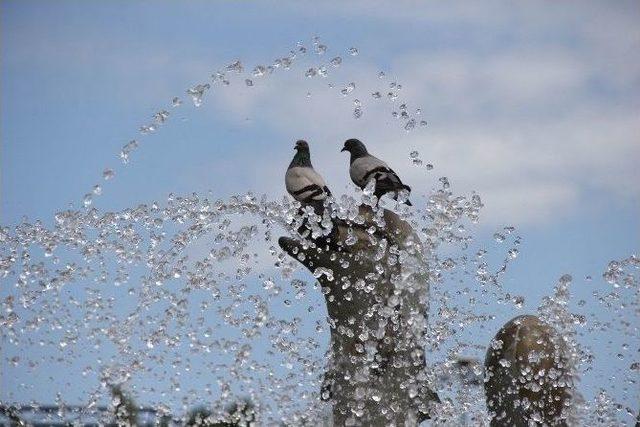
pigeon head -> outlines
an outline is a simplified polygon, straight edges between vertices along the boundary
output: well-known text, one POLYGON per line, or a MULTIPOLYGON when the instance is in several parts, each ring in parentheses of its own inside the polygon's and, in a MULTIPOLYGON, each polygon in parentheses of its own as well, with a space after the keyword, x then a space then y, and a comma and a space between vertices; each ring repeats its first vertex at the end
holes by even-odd
POLYGON ((356 139, 349 139, 345 141, 344 146, 341 151, 347 151, 351 154, 352 158, 356 158, 364 156, 368 153, 366 148, 364 144, 360 140, 356 139))
POLYGON ((295 150, 309 151, 309 146, 307 142, 303 140, 298 140, 295 145, 295 150))
POLYGON ((309 145, 306 141, 302 140, 298 140, 295 145, 294 149, 296 150, 296 153, 289 167, 289 168, 296 167, 312 167, 311 163, 309 145))

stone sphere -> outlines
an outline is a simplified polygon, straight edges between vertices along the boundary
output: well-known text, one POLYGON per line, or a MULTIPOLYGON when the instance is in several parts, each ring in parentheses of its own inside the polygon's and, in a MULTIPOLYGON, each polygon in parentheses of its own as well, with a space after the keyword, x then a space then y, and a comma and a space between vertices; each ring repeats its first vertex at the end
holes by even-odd
POLYGON ((522 315, 514 318, 505 324, 498 332, 488 348, 485 360, 485 390, 487 407, 492 417, 491 426, 526 426, 534 424, 555 425, 566 425, 566 410, 570 402, 572 383, 566 357, 566 346, 553 328, 535 315, 522 315))

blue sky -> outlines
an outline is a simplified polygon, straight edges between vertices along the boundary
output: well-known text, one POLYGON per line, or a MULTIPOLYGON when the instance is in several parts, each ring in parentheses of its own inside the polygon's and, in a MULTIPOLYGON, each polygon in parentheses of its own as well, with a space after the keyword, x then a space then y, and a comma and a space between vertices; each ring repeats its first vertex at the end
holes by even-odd
MULTIPOLYGON (((278 199, 284 192, 282 176, 297 138, 310 140, 314 164, 337 193, 352 191, 340 147, 345 138, 357 136, 399 171, 419 196, 438 186, 438 177, 447 176, 457 192, 479 191, 486 206, 475 232, 477 241, 490 246, 494 230, 513 224, 523 238, 520 257, 511 265, 505 283, 513 293, 525 294, 528 309, 534 309, 563 273, 574 274, 578 293, 591 294, 582 279, 589 274, 598 281, 609 260, 624 258, 637 251, 640 234, 640 140, 640 10, 635 2, 526 2, 515 6, 507 2, 321 2, 152 2, 4 1, 0 5, 1 48, 0 113, 0 223, 14 226, 25 216, 51 224, 53 214, 73 203, 77 208, 95 183, 103 184, 103 195, 93 199, 98 210, 113 210, 165 198, 170 193, 212 192, 218 198, 249 190, 278 199), (299 40, 311 49, 315 34, 329 47, 325 56, 310 53, 292 68, 246 86, 244 80, 255 64, 269 65, 275 58, 286 56, 299 40), (234 76, 228 88, 215 87, 205 95, 203 107, 194 108, 184 91, 238 58, 246 66, 245 76, 234 76), (401 99, 430 124, 407 133, 392 115, 393 104, 371 98, 376 89, 386 93, 390 82, 402 83, 401 99), (343 57, 343 64, 326 79, 304 77, 304 71, 337 55, 343 57), (137 130, 162 108, 171 111, 169 122, 152 135, 140 135, 137 130), (134 137, 141 143, 125 168, 118 159, 120 148, 134 137), (435 168, 429 172, 411 165, 408 154, 414 150, 435 168), (351 81, 356 83, 355 93, 343 98, 338 91, 351 81), (108 166, 117 172, 113 181, 103 182, 101 173, 108 166), (353 118, 354 98, 362 101, 363 117, 353 118), (174 95, 185 101, 178 109, 170 106, 174 95), (346 53, 352 45, 360 50, 356 57, 346 53)), ((612 369, 605 360, 594 384, 608 376, 612 369)), ((2 390, 12 389, 11 381, 2 376, 2 390)), ((509 320, 506 312, 497 323, 509 320)))

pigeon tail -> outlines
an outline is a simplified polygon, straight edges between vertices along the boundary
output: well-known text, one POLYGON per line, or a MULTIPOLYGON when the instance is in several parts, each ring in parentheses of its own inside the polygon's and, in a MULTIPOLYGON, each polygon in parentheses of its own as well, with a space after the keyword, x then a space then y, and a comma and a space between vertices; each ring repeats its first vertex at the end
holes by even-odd
MULTIPOLYGON (((405 184, 402 184, 405 190, 410 193, 412 188, 405 184)), ((409 199, 407 199, 404 203, 409 206, 413 206, 409 199)))

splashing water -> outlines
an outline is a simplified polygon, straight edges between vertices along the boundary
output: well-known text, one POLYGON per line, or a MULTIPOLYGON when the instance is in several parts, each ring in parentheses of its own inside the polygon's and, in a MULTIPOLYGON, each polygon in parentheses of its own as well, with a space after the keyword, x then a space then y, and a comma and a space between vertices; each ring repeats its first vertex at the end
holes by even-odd
MULTIPOLYGON (((57 212, 51 221, 25 221, 13 227, 0 227, 0 319, 5 377, 15 372, 43 375, 54 365, 70 376, 58 393, 72 386, 85 390, 81 414, 100 418, 98 407, 111 386, 129 386, 133 396, 143 398, 161 413, 180 417, 197 404, 207 403, 217 415, 225 414, 225 405, 248 395, 262 424, 291 423, 324 419, 328 407, 321 392, 328 362, 325 356, 331 329, 349 335, 354 330, 331 321, 319 296, 334 297, 314 279, 334 279, 336 272, 319 267, 311 276, 275 244, 280 235, 297 235, 296 229, 315 213, 301 211, 299 203, 246 193, 223 200, 198 194, 169 196, 166 201, 147 203, 113 212, 100 211, 91 205, 117 173, 106 167, 103 185, 95 184, 83 199, 84 209, 57 212), (180 405, 167 404, 168 396, 180 396, 180 405)), ((441 402, 431 415, 433 424, 489 423, 482 388, 484 369, 480 360, 504 317, 497 317, 496 306, 515 315, 526 305, 523 297, 505 292, 502 282, 510 263, 519 260, 521 239, 510 226, 494 233, 496 249, 479 245, 469 231, 478 223, 483 205, 479 194, 455 195, 447 177, 439 178, 439 188, 423 195, 427 205, 413 210, 384 197, 379 202, 368 187, 356 198, 344 196, 328 205, 326 215, 310 225, 312 235, 319 236, 332 228, 331 218, 359 222, 358 205, 392 208, 415 229, 422 251, 402 252, 375 267, 383 275, 393 262, 402 264, 402 273, 383 311, 409 300, 402 308, 431 368, 421 379, 439 393, 441 402), (406 298, 407 292, 420 298, 406 298)), ((640 370, 637 358, 638 276, 639 258, 634 256, 610 262, 602 276, 608 287, 593 290, 593 300, 573 303, 570 293, 573 277, 561 276, 552 295, 543 299, 537 314, 559 333, 578 390, 578 377, 595 373, 596 350, 583 345, 588 337, 616 333, 624 344, 597 357, 616 357, 621 363, 616 373, 625 397, 632 398, 640 370), (605 307, 606 316, 593 307, 605 307)), ((603 384, 596 394, 577 398, 573 416, 580 424, 595 425, 633 419, 637 410, 616 402, 617 384, 603 384)), ((186 91, 198 108, 212 84, 227 87, 246 69, 238 59, 212 75, 211 83, 200 83, 186 91)), ((250 67, 252 79, 239 77, 249 89, 277 70, 289 70, 307 50, 301 43, 287 56, 275 59, 271 65, 250 67)), ((416 120, 403 102, 395 112, 406 132, 427 123, 416 120)), ((307 68, 306 77, 325 76, 344 62, 338 55, 324 65, 307 68)), ((172 114, 161 108, 140 130, 147 134, 166 124, 172 114)), ((344 301, 352 301, 356 294, 369 291, 365 282, 342 283, 344 301)), ((124 167, 129 164, 139 143, 131 139, 119 153, 124 167)), ((407 161, 428 173, 433 167, 412 150, 407 161)), ((387 99, 392 104, 399 100, 402 85, 390 82, 387 99)), ((312 51, 320 60, 329 48, 316 39, 312 51)), ((335 89, 345 97, 356 90, 356 81, 335 89)), ((384 397, 364 391, 361 397, 379 403, 384 397)), ((354 119, 362 116, 362 101, 354 100, 354 119)), ((381 102, 385 88, 372 93, 371 102, 381 102)), ((364 329, 362 343, 379 331, 364 329)), ((3 391, 5 403, 12 402, 13 390, 3 391)), ((415 383, 406 390, 413 399, 418 393, 415 383)), ((13 388, 29 391, 33 384, 16 384, 13 388)), ((348 235, 347 245, 357 244, 355 233, 348 235)), ((349 48, 347 58, 358 56, 357 48, 349 48)), ((170 104, 175 108, 183 103, 176 96, 170 104)), ((382 314, 391 319, 393 310, 382 314)))

